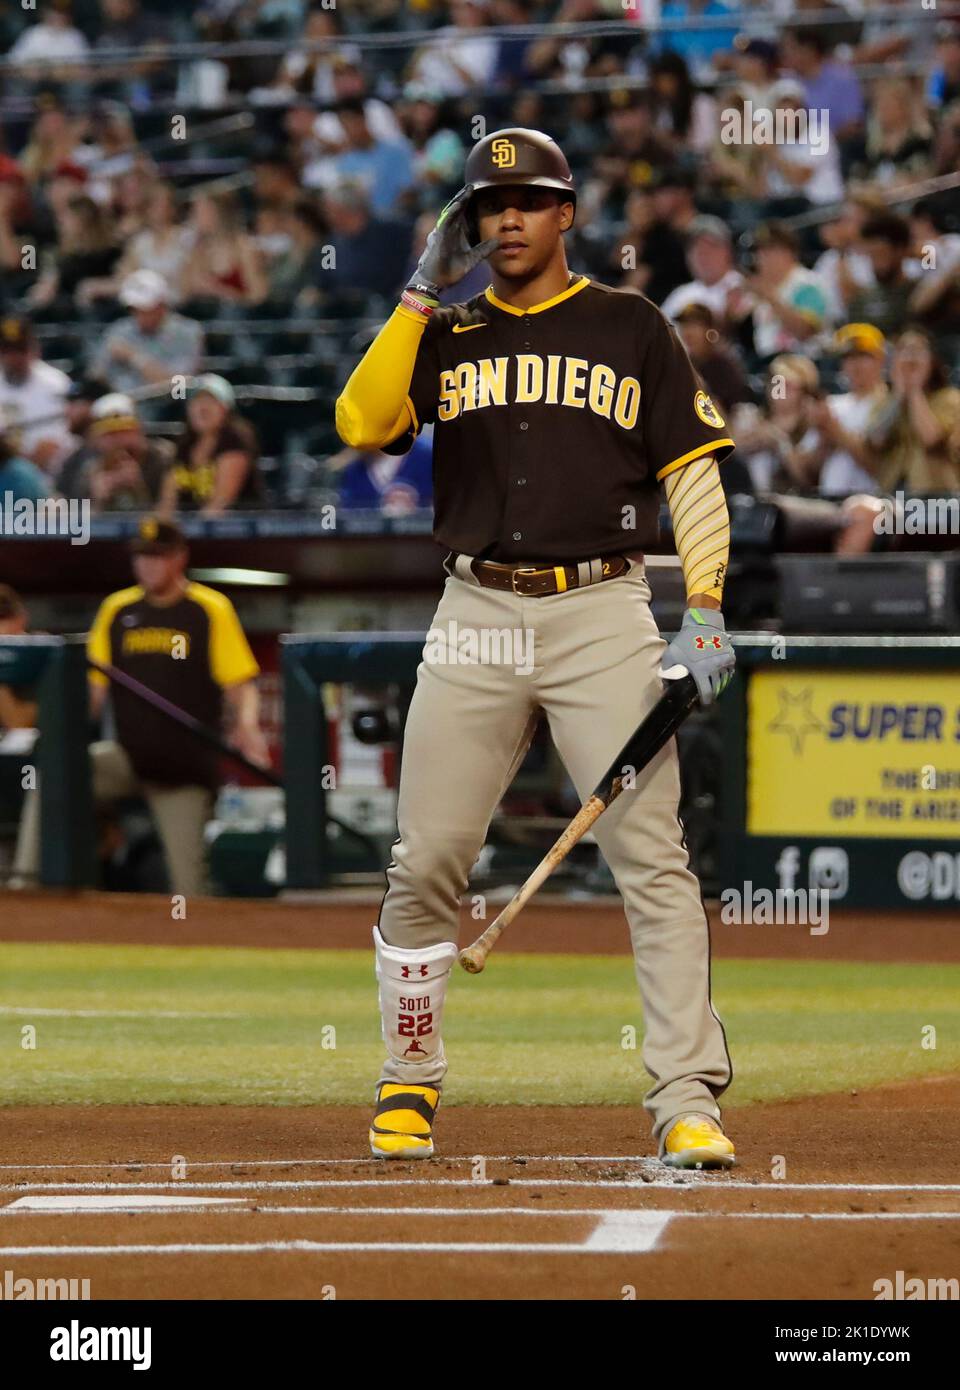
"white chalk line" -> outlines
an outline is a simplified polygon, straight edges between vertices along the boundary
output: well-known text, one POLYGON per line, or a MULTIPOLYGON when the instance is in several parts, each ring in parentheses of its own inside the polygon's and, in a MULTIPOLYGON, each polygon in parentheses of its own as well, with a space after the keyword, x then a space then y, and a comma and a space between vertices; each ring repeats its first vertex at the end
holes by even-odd
MULTIPOLYGON (((526 1163, 543 1162, 561 1163, 570 1162, 659 1164, 659 1160, 650 1154, 633 1156, 557 1155, 525 1155, 521 1154, 499 1155, 474 1154, 457 1156, 438 1155, 434 1162, 438 1164, 460 1163, 473 1164, 482 1158, 486 1162, 526 1163)), ((365 1165, 382 1167, 384 1160, 362 1155, 354 1155, 341 1158, 287 1159, 236 1159, 190 1161, 189 1168, 248 1167, 287 1167, 365 1165)), ((95 1163, 0 1164, 0 1171, 74 1171, 132 1167, 143 1169, 170 1169, 170 1162, 144 1162, 129 1160, 106 1160, 95 1163)))
POLYGON ((371 1241, 314 1241, 304 1240, 216 1243, 147 1244, 124 1246, 2 1246, 0 1253, 6 1256, 52 1254, 64 1257, 68 1255, 186 1253, 266 1253, 271 1251, 392 1253, 397 1252, 478 1254, 585 1254, 646 1253, 651 1250, 671 1219, 671 1213, 644 1211, 600 1210, 590 1213, 597 1223, 589 1235, 576 1242, 555 1242, 371 1241))
POLYGON ((0 1016, 79 1018, 121 1018, 150 1020, 155 1019, 179 1019, 224 1020, 246 1018, 246 1014, 232 1013, 181 1011, 101 1010, 51 1008, 37 1007, 0 1005, 0 1016))
MULTIPOLYGON (((897 1192, 960 1192, 960 1184, 836 1183, 825 1182, 797 1183, 771 1181, 757 1182, 727 1178, 725 1174, 686 1170, 683 1178, 645 1180, 640 1178, 614 1179, 522 1178, 471 1180, 467 1178, 391 1178, 256 1180, 237 1179, 192 1182, 185 1180, 154 1182, 85 1181, 69 1184, 72 1191, 123 1191, 320 1190, 350 1188, 423 1187, 449 1187, 479 1189, 502 1185, 513 1187, 602 1189, 798 1191, 897 1192)), ((0 1186, 0 1195, 47 1191, 63 1192, 64 1183, 34 1182, 0 1186)))
MULTIPOLYGON (((708 1219, 713 1220, 848 1220, 853 1221, 960 1220, 960 1211, 855 1213, 851 1212, 727 1212, 709 1211, 687 1212, 681 1210, 621 1208, 608 1210, 599 1208, 475 1207, 319 1206, 242 1206, 242 1198, 232 1199, 210 1199, 224 1203, 215 1207, 180 1205, 175 1210, 207 1215, 232 1217, 252 1211, 252 1215, 299 1216, 443 1217, 451 1218, 532 1216, 553 1219, 576 1218, 598 1218, 608 1215, 630 1216, 638 1212, 678 1220, 708 1219)), ((87 1206, 29 1207, 15 1202, 0 1208, 0 1216, 111 1215, 125 1209, 87 1206)), ((137 1205, 136 1214, 155 1215, 170 1215, 174 1212, 166 1206, 137 1205)), ((6 1248, 0 1246, 0 1255, 6 1248)))
MULTIPOLYGON (((450 1156, 439 1154, 430 1162, 431 1166, 454 1163, 475 1164, 480 1158, 489 1163, 529 1163, 540 1162, 559 1163, 576 1162, 642 1164, 659 1165, 660 1161, 652 1154, 634 1155, 529 1155, 517 1153, 492 1155, 478 1153, 470 1155, 450 1156)), ((251 1159, 196 1160, 189 1163, 190 1168, 243 1167, 280 1167, 366 1165, 382 1167, 384 1160, 366 1155, 351 1155, 338 1158, 251 1159)), ((66 1171, 134 1166, 146 1169, 166 1169, 170 1167, 169 1162, 143 1162, 133 1159, 79 1163, 0 1164, 0 1171, 8 1170, 21 1171, 35 1170, 66 1171)))
MULTIPOLYGON (((498 1255, 566 1255, 575 1256, 649 1253, 654 1250, 658 1238, 671 1220, 690 1220, 692 1214, 667 1212, 651 1213, 616 1212, 600 1213, 603 1218, 590 1236, 578 1242, 426 1242, 314 1241, 305 1239, 281 1241, 108 1245, 44 1245, 0 1246, 0 1254, 9 1257, 73 1257, 211 1254, 220 1255, 282 1253, 366 1253, 380 1255, 391 1253, 498 1255), (659 1218, 643 1222, 629 1219, 639 1216, 659 1218)), ((858 1214, 775 1214, 743 1213, 741 1219, 795 1219, 830 1220, 855 1218, 858 1214)))

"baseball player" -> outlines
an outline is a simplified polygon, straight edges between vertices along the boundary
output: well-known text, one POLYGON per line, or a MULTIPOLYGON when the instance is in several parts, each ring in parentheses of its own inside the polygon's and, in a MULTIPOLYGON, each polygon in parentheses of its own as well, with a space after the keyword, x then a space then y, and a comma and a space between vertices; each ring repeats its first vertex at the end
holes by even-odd
MULTIPOLYGON (((575 220, 576 194, 566 159, 554 141, 536 130, 504 129, 478 142, 467 159, 465 186, 444 209, 399 305, 360 361, 336 405, 341 439, 355 447, 404 452, 426 423, 434 422, 435 539, 447 550, 445 586, 430 635, 501 632, 532 633, 533 661, 522 675, 507 661, 465 662, 433 640, 421 666, 406 726, 398 811, 399 834, 374 939, 386 1055, 369 1138, 373 1154, 387 1158, 428 1157, 446 1063, 440 1030, 447 984, 456 955, 459 903, 496 807, 521 761, 541 712, 582 800, 663 691, 659 671, 681 663, 695 676, 702 704, 711 704, 730 678, 735 661, 720 607, 729 546, 729 521, 717 465, 735 446, 676 335, 650 300, 569 272, 563 238, 575 220), (656 540, 661 482, 671 511, 689 604, 676 639, 666 648, 652 616, 642 548, 656 540), (440 288, 456 283, 486 258, 493 284, 465 303, 439 307, 440 288)), ((679 778, 676 744, 672 740, 598 822, 595 834, 624 900, 645 1016, 643 1061, 654 1082, 645 1099, 662 1160, 676 1166, 731 1166, 735 1149, 721 1128, 718 1099, 732 1077, 725 1034, 711 1003, 708 924, 678 818, 679 778)))

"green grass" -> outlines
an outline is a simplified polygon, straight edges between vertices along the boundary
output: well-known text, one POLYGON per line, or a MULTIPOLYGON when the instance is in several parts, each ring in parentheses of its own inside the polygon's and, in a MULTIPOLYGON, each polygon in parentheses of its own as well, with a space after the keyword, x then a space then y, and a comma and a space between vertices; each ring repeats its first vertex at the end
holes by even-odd
MULTIPOLYGON (((371 953, 39 944, 0 946, 0 1104, 87 1103, 364 1103, 369 1098, 382 1056, 371 953), (93 1011, 105 1016, 53 1016, 38 1010, 93 1011), (24 1026, 36 1027, 36 1048, 23 1048, 24 1026), (336 1048, 324 1047, 324 1027, 334 1027, 336 1048), (165 1010, 185 1017, 156 1017, 165 1010)), ((960 1071, 960 966, 724 960, 714 965, 714 1000, 726 1026, 737 1075, 726 1099, 738 1103, 857 1088, 960 1071), (936 1050, 921 1048, 922 1028, 933 1023, 938 1031, 936 1050)), ((641 1025, 639 1002, 628 957, 514 956, 498 954, 480 979, 454 972, 445 1032, 450 1066, 445 1103, 638 1103, 648 1082, 637 1051, 621 1047, 622 1028, 641 1025)))

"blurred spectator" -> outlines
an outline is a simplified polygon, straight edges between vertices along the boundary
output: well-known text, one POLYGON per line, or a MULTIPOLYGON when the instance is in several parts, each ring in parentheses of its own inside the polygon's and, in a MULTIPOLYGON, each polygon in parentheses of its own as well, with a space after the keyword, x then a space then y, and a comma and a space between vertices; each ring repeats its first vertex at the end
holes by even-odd
POLYGON ((660 305, 665 316, 676 321, 687 304, 696 303, 706 305, 721 325, 726 321, 728 314, 728 299, 732 291, 743 285, 743 275, 735 268, 731 232, 721 219, 710 216, 699 216, 688 227, 687 258, 694 280, 676 287, 660 305))
POLYGON ((29 320, 18 314, 0 318, 0 412, 10 447, 45 473, 55 473, 72 447, 72 440, 64 418, 66 397, 71 383, 66 374, 40 359, 36 336, 29 320))
POLYGON ((0 295, 4 295, 9 287, 12 291, 12 276, 22 276, 23 270, 25 233, 31 220, 31 205, 25 179, 17 161, 0 152, 0 272, 3 277, 11 277, 5 284, 0 278, 0 295))
POLYGON ((609 95, 606 119, 608 138, 595 159, 590 180, 583 192, 584 211, 595 209, 608 218, 622 216, 627 197, 633 189, 650 187, 658 170, 672 162, 668 139, 654 128, 651 102, 647 94, 636 90, 616 89, 609 95))
POLYGON ((405 224, 377 218, 371 214, 365 192, 355 187, 345 186, 329 190, 323 197, 323 209, 330 228, 333 263, 328 277, 332 289, 352 291, 359 290, 390 296, 399 289, 409 251, 411 233, 405 224))
POLYGON ((120 238, 126 243, 150 227, 150 205, 156 182, 156 175, 151 165, 140 155, 135 155, 127 168, 110 179, 104 193, 104 201, 114 216, 120 238))
POLYGON ((153 270, 144 269, 135 272, 124 281, 120 293, 120 301, 133 312, 112 324, 91 361, 91 372, 108 381, 115 391, 131 392, 147 386, 170 386, 172 376, 190 376, 197 370, 203 353, 203 332, 199 323, 169 310, 170 290, 165 280, 153 270))
POLYGON ((301 309, 315 305, 319 300, 328 272, 327 258, 328 250, 324 241, 326 226, 320 211, 311 199, 301 198, 288 213, 282 214, 283 244, 268 264, 269 300, 279 305, 294 306, 301 309))
POLYGON ((760 198, 764 190, 763 146, 758 143, 736 140, 731 142, 723 137, 729 112, 739 120, 741 128, 746 128, 748 117, 747 99, 741 90, 733 89, 721 95, 720 104, 722 118, 710 148, 704 158, 700 172, 703 180, 718 197, 731 200, 760 198))
POLYGON ((347 509, 371 509, 390 517, 404 516, 417 509, 429 508, 432 504, 432 427, 428 426, 406 454, 397 456, 377 451, 362 452, 350 449, 344 450, 329 461, 332 471, 340 473, 337 482, 337 506, 347 509))
POLYGON ((71 0, 40 0, 39 18, 27 24, 6 57, 17 66, 17 77, 33 81, 43 80, 54 81, 67 80, 78 72, 77 66, 88 55, 89 47, 83 33, 72 23, 71 0))
POLYGON ((749 99, 756 108, 770 108, 772 103, 772 93, 777 80, 779 57, 776 44, 767 39, 739 35, 735 44, 733 63, 737 89, 745 99, 749 99))
POLYGON ((853 154, 851 161, 851 176, 890 190, 928 176, 932 172, 933 150, 932 132, 920 97, 909 80, 895 78, 878 81, 873 91, 865 138, 862 148, 853 154))
POLYGON ((169 182, 154 182, 150 189, 146 210, 146 226, 134 234, 126 244, 116 279, 121 284, 138 271, 146 270, 162 277, 169 288, 180 283, 190 250, 190 233, 181 220, 174 187, 169 182))
POLYGON ((173 448, 166 440, 148 440, 131 397, 120 393, 113 393, 100 397, 92 406, 88 437, 95 451, 83 469, 77 472, 71 482, 71 496, 89 497, 95 511, 144 511, 155 507, 173 462, 173 448))
POLYGON ((847 199, 832 220, 820 224, 820 240, 827 249, 815 261, 813 268, 825 286, 828 296, 830 317, 835 321, 841 322, 848 317, 847 307, 855 292, 875 284, 872 262, 859 245, 862 228, 871 215, 883 208, 882 198, 862 192, 847 199))
POLYGON ((802 86, 804 103, 807 109, 828 112, 830 140, 848 141, 861 131, 864 115, 863 95, 857 75, 848 66, 829 58, 830 43, 823 32, 809 26, 784 32, 781 53, 783 65, 797 74, 802 86))
POLYGON ((64 461, 57 480, 56 493, 68 498, 90 497, 89 476, 98 456, 96 446, 91 442, 90 433, 93 422, 93 407, 95 402, 110 393, 107 385, 94 377, 82 377, 72 383, 66 399, 66 422, 75 446, 64 461))
POLYGON ((267 293, 266 277, 252 237, 244 229, 236 203, 231 197, 200 194, 193 201, 190 220, 191 240, 179 287, 182 299, 196 298, 230 302, 250 306, 262 303, 267 293))
POLYGON ((909 215, 913 257, 905 263, 905 271, 915 285, 910 300, 910 312, 939 333, 960 335, 960 234, 946 232, 938 203, 934 199, 916 203, 909 215))
POLYGON ((237 413, 234 390, 223 377, 209 374, 198 378, 192 387, 187 406, 187 427, 177 442, 174 468, 166 475, 158 510, 166 516, 185 511, 198 511, 205 515, 218 515, 231 508, 256 505, 262 496, 257 468, 258 448, 252 427, 237 413))
POLYGON ((695 76, 711 69, 715 55, 728 52, 732 48, 737 36, 737 29, 732 23, 729 28, 715 25, 707 28, 694 27, 691 22, 701 17, 715 20, 737 12, 737 4, 728 5, 719 0, 662 0, 660 11, 662 21, 674 21, 676 26, 665 31, 654 39, 652 49, 657 52, 667 48, 683 57, 695 76))
POLYGON ((901 331, 895 341, 890 376, 892 390, 890 398, 869 431, 869 441, 874 453, 871 470, 881 491, 889 494, 901 488, 909 492, 932 493, 960 490, 960 390, 950 385, 946 368, 927 332, 912 326, 901 331))
POLYGON ((857 493, 877 491, 870 467, 872 453, 867 436, 890 394, 885 380, 886 344, 882 333, 868 323, 850 323, 837 330, 833 349, 842 356, 846 390, 817 401, 809 414, 820 435, 819 448, 811 454, 810 463, 818 466, 817 485, 822 496, 847 496, 857 493))
POLYGON ((490 19, 488 0, 450 0, 451 24, 441 29, 413 54, 407 77, 450 97, 488 88, 493 78, 498 58, 499 46, 496 38, 484 32, 490 19))
POLYGON ((279 148, 266 150, 254 156, 252 161, 253 183, 253 199, 256 207, 268 206, 275 209, 290 209, 302 195, 302 189, 296 168, 283 150, 279 148))
POLYGON ((378 142, 393 143, 402 141, 403 135, 398 117, 390 103, 369 94, 367 74, 359 61, 338 53, 333 66, 333 81, 334 89, 332 107, 317 116, 313 128, 314 134, 322 150, 327 153, 336 153, 345 150, 349 144, 348 132, 340 113, 340 103, 360 101, 370 134, 378 142))
POLYGON ((785 354, 775 358, 769 365, 765 406, 743 404, 734 414, 731 431, 737 442, 737 455, 748 467, 756 492, 806 493, 815 486, 821 442, 815 418, 819 392, 819 375, 816 365, 808 358, 793 354, 785 354))
POLYGON ((98 54, 108 54, 118 50, 145 55, 135 62, 98 63, 94 69, 97 93, 129 101, 137 107, 149 104, 152 87, 172 91, 175 84, 174 67, 165 65, 162 60, 166 45, 167 25, 153 9, 149 14, 143 9, 139 0, 100 0, 101 24, 94 48, 98 54))
POLYGON ((815 134, 802 85, 792 79, 776 83, 771 93, 770 108, 778 119, 783 119, 786 129, 805 131, 806 137, 766 143, 760 146, 761 186, 767 197, 774 199, 801 197, 814 206, 835 203, 843 199, 844 191, 838 144, 826 124, 815 134))
POLYGON ((779 353, 795 351, 822 331, 828 319, 828 297, 824 286, 815 273, 804 268, 798 258, 798 244, 795 234, 782 222, 771 222, 760 226, 755 238, 756 268, 740 287, 734 288, 727 298, 728 312, 737 322, 749 318, 752 322, 754 352, 762 361, 779 353))
POLYGON ((42 92, 36 99, 37 114, 26 145, 18 157, 19 166, 28 182, 34 186, 53 176, 58 168, 71 163, 78 142, 75 123, 69 118, 60 101, 52 92, 42 92))
POLYGON ((414 190, 422 205, 434 202, 436 193, 453 192, 460 186, 465 155, 463 143, 446 120, 441 96, 410 82, 404 89, 403 102, 399 109, 401 124, 413 151, 414 190))
POLYGON ((874 272, 874 283, 857 290, 849 300, 848 310, 850 318, 871 323, 888 335, 895 333, 906 321, 913 283, 906 274, 905 264, 910 248, 910 229, 906 220, 892 212, 881 212, 868 219, 861 229, 860 240, 874 272))
POLYGON ((3 407, 0 407, 0 511, 10 498, 15 503, 22 500, 36 501, 49 495, 50 490, 47 478, 36 465, 20 455, 11 441, 11 437, 5 428, 3 407))
POLYGON ((58 299, 73 301, 80 304, 87 302, 86 290, 89 283, 108 279, 122 254, 110 216, 88 196, 71 198, 58 221, 58 240, 57 247, 44 266, 38 280, 25 298, 31 307, 46 307, 58 299))
POLYGON ((937 28, 936 63, 930 75, 927 90, 927 101, 932 107, 944 108, 960 99, 960 19, 941 21, 937 28))
MULTIPOLYGON (((502 36, 497 39, 497 54, 492 79, 493 88, 511 90, 519 87, 529 75, 528 55, 531 44, 531 39, 502 36)), ((491 0, 490 11, 492 22, 499 27, 529 27, 533 20, 531 0, 491 0)))
MULTIPOLYGON (((18 739, 6 738, 9 730, 35 730, 37 723, 37 700, 34 686, 16 686, 0 683, 0 744, 6 752, 20 751, 23 746, 18 739)), ((27 609, 20 595, 9 585, 0 583, 0 637, 23 636, 29 631, 29 621, 27 609)), ((2 457, 2 440, 0 440, 0 457, 2 457)), ((4 468, 0 462, 0 473, 4 468)), ((32 747, 32 741, 25 746, 32 747)))
POLYGON ((955 173, 960 164, 960 98, 943 111, 934 145, 934 174, 938 176, 955 173))
POLYGON ((398 142, 376 140, 369 127, 362 98, 345 99, 339 106, 338 113, 346 134, 346 145, 333 161, 337 179, 360 183, 367 190, 373 212, 380 216, 389 216, 398 210, 403 196, 414 185, 414 168, 411 148, 406 140, 398 142))
POLYGON ((667 50, 654 59, 650 69, 655 128, 669 140, 675 157, 684 151, 703 154, 711 147, 717 127, 717 105, 712 97, 695 89, 685 60, 678 52, 667 50))
POLYGON ((341 62, 359 62, 360 49, 342 39, 342 23, 339 12, 334 8, 318 3, 308 12, 301 37, 304 47, 297 46, 285 55, 278 75, 273 85, 279 96, 296 93, 313 97, 319 103, 331 103, 337 96, 334 79, 334 71, 341 62), (338 38, 337 46, 321 50, 309 50, 305 45, 329 38, 338 38))
POLYGON ((753 395, 743 366, 730 345, 722 336, 717 318, 706 304, 691 301, 685 305, 675 317, 674 322, 690 358, 706 386, 710 395, 722 414, 729 415, 737 405, 753 401, 753 395))
MULTIPOLYGON (((677 287, 688 280, 690 273, 685 248, 689 229, 697 222, 693 192, 695 177, 692 172, 674 167, 663 170, 655 178, 650 195, 650 210, 653 218, 643 232, 636 274, 624 276, 622 283, 632 285, 658 304, 677 287)), ((643 194, 635 190, 628 198, 628 210, 643 194)))

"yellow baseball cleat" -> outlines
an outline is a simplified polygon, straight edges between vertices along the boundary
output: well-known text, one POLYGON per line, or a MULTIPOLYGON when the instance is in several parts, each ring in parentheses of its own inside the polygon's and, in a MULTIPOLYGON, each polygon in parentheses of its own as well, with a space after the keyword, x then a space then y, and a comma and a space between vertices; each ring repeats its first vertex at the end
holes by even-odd
POLYGON ((378 1087, 374 1119, 369 1132, 369 1141, 373 1157, 399 1159, 427 1158, 433 1155, 432 1125, 440 1098, 440 1090, 428 1086, 382 1082, 378 1087))
POLYGON ((690 1114, 681 1117, 674 1123, 665 1140, 663 1161, 666 1165, 683 1168, 729 1168, 735 1165, 735 1150, 732 1141, 726 1137, 718 1123, 712 1119, 698 1114, 690 1114))

